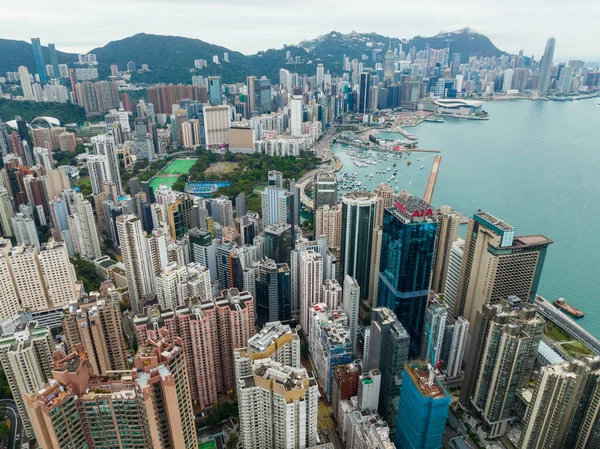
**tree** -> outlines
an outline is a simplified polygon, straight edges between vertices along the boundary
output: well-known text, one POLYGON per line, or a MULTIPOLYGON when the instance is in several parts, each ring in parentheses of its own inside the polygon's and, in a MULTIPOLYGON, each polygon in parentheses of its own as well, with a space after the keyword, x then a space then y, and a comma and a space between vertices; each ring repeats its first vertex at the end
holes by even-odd
POLYGON ((75 254, 75 256, 71 260, 75 268, 77 278, 83 281, 84 287, 87 292, 99 290, 98 289, 101 283, 101 280, 97 272, 96 267, 94 263, 86 259, 81 258, 79 254, 75 254))
POLYGON ((10 428, 6 421, 2 421, 1 423, 0 421, 0 441, 3 440, 8 436, 10 432, 10 428))

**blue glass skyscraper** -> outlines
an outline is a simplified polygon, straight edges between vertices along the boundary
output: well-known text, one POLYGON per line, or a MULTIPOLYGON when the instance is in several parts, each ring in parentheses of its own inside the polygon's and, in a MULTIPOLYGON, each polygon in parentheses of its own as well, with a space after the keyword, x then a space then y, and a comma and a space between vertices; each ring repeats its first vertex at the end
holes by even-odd
POLYGON ((39 77, 41 83, 47 83, 47 77, 45 64, 41 44, 39 38, 31 38, 33 53, 39 77))
POLYGON ((397 449, 437 449, 442 447, 442 438, 444 434, 448 410, 451 400, 449 393, 434 377, 430 384, 427 364, 419 361, 406 364, 402 376, 402 384, 396 424, 396 435, 395 444, 397 449))
POLYGON ((53 78, 59 79, 60 77, 60 70, 59 72, 57 53, 55 48, 55 44, 49 42, 48 47, 50 57, 50 61, 52 65, 53 69, 53 78))
POLYGON ((392 310, 409 334, 411 340, 409 358, 417 358, 420 353, 423 325, 429 291, 438 222, 433 213, 432 207, 424 201, 406 192, 402 192, 396 197, 394 205, 384 211, 380 264, 377 307, 386 307, 392 310))
POLYGON ((217 76, 212 76, 208 78, 208 93, 210 105, 216 106, 222 104, 222 97, 221 78, 217 76))

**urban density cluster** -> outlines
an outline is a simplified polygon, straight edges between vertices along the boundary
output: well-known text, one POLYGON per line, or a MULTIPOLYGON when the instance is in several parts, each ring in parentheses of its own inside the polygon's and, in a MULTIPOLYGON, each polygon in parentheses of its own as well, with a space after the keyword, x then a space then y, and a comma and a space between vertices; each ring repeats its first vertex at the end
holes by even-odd
MULTIPOLYGON (((342 74, 330 74, 319 63, 313 76, 280 70, 278 85, 266 77, 247 76, 246 83, 222 85, 220 77, 195 75, 191 85, 149 85, 146 99, 131 103, 129 74, 138 68, 131 61, 124 71, 114 65, 107 80, 99 80, 95 55, 81 55, 75 67, 59 64, 54 46, 49 44, 50 64, 45 64, 39 39, 31 39, 37 70, 33 77, 23 65, 0 81, 20 84, 23 100, 74 103, 84 108, 89 121, 85 127, 61 123, 54 116, 0 121, 0 362, 20 418, 11 419, 13 444, 46 449, 236 447, 242 449, 288 448, 409 449, 498 447, 523 449, 600 448, 600 343, 536 293, 551 240, 543 235, 517 235, 515 227, 481 209, 466 218, 449 206, 436 207, 419 196, 382 183, 372 190, 342 189, 341 166, 329 148, 338 128, 385 127, 394 116, 412 111, 483 119, 482 102, 471 98, 496 93, 545 97, 576 93, 595 94, 600 87, 600 74, 579 61, 553 65, 554 38, 550 38, 541 62, 521 55, 486 58, 451 53, 449 48, 391 48, 352 60, 344 56, 342 74), (321 158, 322 165, 290 172, 267 166, 264 178, 247 190, 235 183, 267 156, 307 158, 311 153, 321 158), (187 182, 190 168, 202 166, 202 182, 187 182), (238 185, 231 198, 218 191, 238 185), (166 163, 150 176, 153 161, 166 163), (466 224, 466 239, 459 238, 459 227, 466 224)), ((228 53, 213 56, 212 64, 229 63, 228 53)), ((208 62, 198 58, 193 67, 202 70, 208 62)))

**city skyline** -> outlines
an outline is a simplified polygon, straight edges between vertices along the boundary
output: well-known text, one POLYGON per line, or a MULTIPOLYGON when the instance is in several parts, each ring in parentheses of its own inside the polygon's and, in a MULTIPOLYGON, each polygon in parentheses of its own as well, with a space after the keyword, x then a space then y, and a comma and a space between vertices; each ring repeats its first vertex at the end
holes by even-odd
MULTIPOLYGON (((430 36, 462 29, 467 27, 490 38, 499 49, 515 55, 521 50, 540 59, 548 36, 554 36, 561 44, 557 47, 556 60, 581 59, 600 62, 600 54, 592 43, 600 39, 600 32, 594 27, 593 14, 578 17, 577 27, 566 27, 558 2, 551 8, 546 7, 543 19, 539 17, 533 30, 530 26, 531 17, 539 13, 533 5, 517 5, 520 13, 516 16, 509 4, 489 5, 483 18, 474 1, 463 2, 460 8, 444 2, 430 1, 430 7, 403 5, 398 14, 380 15, 381 10, 394 12, 397 5, 387 0, 376 9, 362 9, 361 14, 356 14, 351 2, 329 2, 329 7, 336 12, 334 23, 327 15, 313 15, 310 22, 299 22, 283 27, 278 19, 285 13, 291 18, 301 16, 301 10, 294 14, 294 5, 269 4, 267 8, 250 8, 232 0, 199 5, 189 0, 177 0, 155 17, 139 9, 137 0, 119 3, 120 15, 110 15, 110 32, 101 18, 110 11, 105 2, 88 2, 84 8, 91 14, 80 14, 80 5, 68 0, 53 7, 56 12, 51 22, 41 8, 35 8, 35 0, 26 17, 18 10, 8 10, 2 38, 29 41, 31 37, 40 37, 43 42, 54 42, 59 50, 77 53, 87 53, 93 49, 138 33, 179 36, 198 39, 248 54, 290 46, 335 31, 347 34, 351 32, 374 33, 401 39, 408 39, 414 36, 430 36), (197 24, 191 17, 226 17, 230 26, 227 33, 222 33, 221 20, 206 20, 199 34, 197 24), (586 28, 590 44, 583 46, 578 34, 582 28, 586 28), (259 29, 244 25, 261 20, 263 26, 259 29), (133 14, 142 20, 130 21, 133 14), (435 15, 427 14, 433 8, 437 11, 435 15)), ((323 8, 323 3, 314 2, 314 8, 323 8)), ((580 8, 585 8, 586 0, 579 0, 580 8)), ((311 7, 304 2, 303 9, 311 7)))

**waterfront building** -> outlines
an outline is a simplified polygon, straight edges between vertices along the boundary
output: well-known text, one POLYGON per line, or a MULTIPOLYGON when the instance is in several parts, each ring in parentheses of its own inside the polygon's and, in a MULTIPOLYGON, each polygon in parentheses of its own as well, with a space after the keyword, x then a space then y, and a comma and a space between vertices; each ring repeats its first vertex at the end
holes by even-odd
POLYGON ((254 361, 251 375, 241 377, 238 381, 238 399, 240 422, 240 439, 245 449, 261 449, 271 447, 291 449, 298 447, 311 447, 316 445, 318 436, 317 422, 318 418, 318 401, 319 395, 317 383, 304 368, 294 368, 267 358, 254 361))
POLYGON ((511 413, 517 391, 528 386, 545 324, 544 320, 537 314, 537 309, 533 304, 523 303, 518 297, 510 297, 505 300, 492 305, 483 305, 481 310, 477 313, 471 333, 472 337, 465 361, 466 366, 460 400, 462 405, 473 411, 483 422, 483 430, 490 439, 504 435, 511 419, 511 413))
POLYGON ((515 228, 501 220, 483 211, 477 211, 468 226, 460 277, 455 306, 455 316, 462 315, 471 323, 475 322, 476 314, 484 304, 492 304, 513 295, 533 303, 541 275, 547 249, 553 241, 542 235, 515 236, 515 228))
POLYGON ((542 58, 540 67, 538 83, 536 91, 541 95, 546 95, 551 86, 550 83, 550 79, 552 74, 553 64, 553 60, 556 42, 554 37, 550 37, 547 42, 544 53, 542 58))
POLYGON ((444 287, 444 303, 448 308, 451 315, 455 316, 456 306, 456 301, 458 288, 460 281, 460 275, 464 249, 465 241, 459 237, 452 245, 444 287))
POLYGON ((372 242, 372 236, 377 198, 375 194, 363 191, 355 191, 344 194, 342 201, 342 225, 341 254, 342 263, 341 272, 342 276, 350 275, 356 280, 360 287, 361 299, 366 299, 369 293, 370 279, 370 269, 369 264, 371 260, 372 242))
POLYGON ((422 334, 429 293, 431 273, 434 255, 438 222, 430 205, 407 192, 401 192, 396 198, 394 206, 386 209, 384 215, 380 268, 379 267, 378 307, 387 307, 393 311, 410 336, 410 357, 415 358, 419 356, 422 343, 422 334))
POLYGON ((398 410, 395 443, 397 448, 427 449, 441 446, 444 433, 449 406, 451 402, 451 396, 442 384, 436 378, 431 378, 427 362, 407 362, 402 375, 402 386, 398 410))
POLYGON ((381 374, 381 383, 378 407, 379 414, 391 425, 393 433, 396 425, 397 406, 401 383, 400 373, 409 357, 410 337, 408 333, 391 310, 386 308, 377 308, 372 310, 372 314, 368 347, 368 358, 367 371, 377 369, 381 374))
POLYGON ((441 206, 439 210, 436 214, 438 221, 438 234, 437 238, 434 263, 432 272, 431 289, 437 293, 444 293, 453 245, 458 237, 458 232, 460 225, 460 215, 448 206, 441 206))
POLYGON ((393 206, 393 189, 388 185, 383 183, 374 188, 373 191, 377 198, 375 216, 374 227, 377 228, 383 225, 384 210, 389 207, 393 206))

